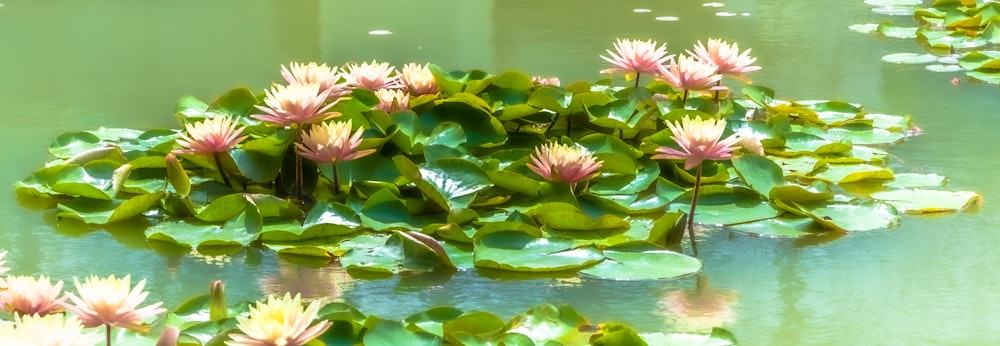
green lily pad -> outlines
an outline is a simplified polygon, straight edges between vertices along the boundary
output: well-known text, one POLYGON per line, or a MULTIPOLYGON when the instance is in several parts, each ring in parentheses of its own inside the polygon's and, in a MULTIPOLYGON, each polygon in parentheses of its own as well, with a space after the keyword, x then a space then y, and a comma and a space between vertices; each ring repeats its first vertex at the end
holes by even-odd
POLYGON ((98 148, 103 145, 101 138, 91 132, 83 131, 71 132, 64 133, 57 137, 51 144, 48 149, 49 153, 53 156, 59 158, 69 158, 87 150, 98 148))
MULTIPOLYGON (((778 216, 780 211, 772 207, 755 193, 750 190, 717 186, 706 186, 701 189, 695 216, 695 222, 710 225, 729 225, 771 218, 778 216)), ((682 196, 669 205, 669 210, 681 210, 686 212, 690 209, 691 195, 689 193, 682 196)))
POLYGON ((831 164, 825 166, 816 173, 810 176, 812 178, 839 184, 863 181, 868 180, 892 180, 894 176, 891 170, 882 167, 865 164, 850 165, 836 164, 831 164))
POLYGON ((440 338, 432 334, 410 330, 405 327, 401 322, 385 320, 374 316, 369 316, 364 325, 367 330, 364 335, 363 340, 363 345, 391 345, 436 346, 441 344, 440 338))
POLYGON ((259 235, 247 232, 243 217, 239 217, 222 226, 195 221, 167 221, 158 223, 145 230, 145 234, 148 240, 162 241, 190 248, 205 246, 229 246, 233 245, 246 246, 259 235))
POLYGON ((889 54, 882 57, 883 61, 891 63, 904 64, 927 64, 932 63, 937 61, 937 57, 933 55, 929 54, 905 53, 895 53, 893 54, 889 54))
POLYGON ((547 345, 553 342, 564 345, 577 345, 588 344, 589 333, 583 332, 590 323, 570 307, 565 305, 557 307, 549 304, 545 304, 533 308, 524 313, 514 316, 507 324, 509 333, 518 333, 526 336, 537 345, 547 345))
POLYGON ((607 259, 597 265, 581 270, 579 273, 593 277, 608 280, 626 281, 668 279, 694 274, 701 270, 702 264, 698 259, 682 254, 664 249, 656 249, 652 246, 642 247, 616 246, 606 249, 602 252, 607 259))
POLYGON ((894 180, 885 183, 884 186, 897 189, 922 188, 927 187, 938 187, 943 186, 946 180, 946 177, 935 174, 903 173, 898 173, 894 175, 894 180))
POLYGON ((815 236, 823 234, 830 230, 815 222, 810 218, 788 218, 782 217, 729 226, 736 231, 758 236, 778 238, 797 238, 815 236))
POLYGON ((59 204, 57 208, 59 217, 66 217, 79 219, 89 224, 95 224, 102 225, 124 220, 140 215, 154 206, 158 204, 165 194, 161 191, 136 196, 126 200, 115 200, 111 201, 101 200, 92 200, 84 198, 77 198, 64 203, 59 204))
POLYGON ((577 269, 598 263, 604 259, 601 251, 593 247, 571 248, 572 241, 564 238, 540 238, 521 232, 504 231, 493 233, 477 238, 475 242, 474 262, 477 267, 526 272, 545 272, 569 270, 577 269))
POLYGON ((116 195, 113 183, 115 172, 121 165, 117 162, 106 160, 91 161, 83 166, 72 166, 67 169, 61 170, 46 181, 51 191, 71 196, 78 196, 101 200, 110 200, 116 195))
POLYGON ((909 189, 911 190, 896 190, 873 193, 870 197, 893 204, 900 211, 910 214, 963 211, 970 207, 979 203, 983 199, 980 195, 974 192, 968 191, 951 191, 929 190, 909 189))
POLYGON ((459 317, 464 313, 460 310, 452 307, 436 307, 428 310, 413 314, 403 319, 403 322, 413 328, 440 337, 444 336, 443 324, 447 322, 455 319, 459 317))
POLYGON ((775 187, 785 185, 785 180, 781 168, 773 161, 766 157, 754 155, 744 155, 732 159, 733 167, 746 184, 753 190, 763 197, 768 198, 770 192, 775 187))
POLYGON ((900 219, 900 215, 896 208, 891 205, 884 203, 869 203, 865 204, 831 204, 823 207, 810 210, 815 216, 814 221, 834 223, 838 228, 851 232, 872 230, 889 228, 899 224, 900 219))

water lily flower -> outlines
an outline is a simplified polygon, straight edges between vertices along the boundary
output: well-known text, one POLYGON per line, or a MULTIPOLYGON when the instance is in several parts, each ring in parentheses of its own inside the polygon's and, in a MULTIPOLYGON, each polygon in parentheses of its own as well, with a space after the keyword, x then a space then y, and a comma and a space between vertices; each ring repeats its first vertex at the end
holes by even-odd
POLYGON ((331 117, 340 116, 339 112, 326 112, 337 103, 339 97, 324 105, 330 94, 330 90, 321 91, 321 84, 311 83, 313 84, 293 84, 286 86, 276 84, 269 90, 265 91, 266 95, 264 102, 266 106, 254 106, 266 114, 255 114, 250 117, 281 126, 299 125, 316 123, 331 117))
POLYGON ((289 85, 294 84, 319 84, 319 92, 328 92, 327 99, 337 99, 351 92, 346 83, 338 83, 341 77, 337 67, 330 67, 325 64, 319 65, 313 62, 306 64, 291 62, 288 67, 281 65, 281 72, 282 76, 289 85))
POLYGON ((406 110, 410 109, 409 104, 409 95, 407 92, 397 89, 380 89, 375 91, 375 95, 379 98, 380 102, 375 108, 390 113, 402 110, 406 110))
POLYGON ((560 79, 556 77, 545 78, 538 76, 532 76, 532 83, 542 86, 560 86, 560 79))
POLYGON ((553 142, 549 142, 535 148, 535 153, 530 157, 532 162, 527 164, 528 168, 548 181, 568 182, 573 189, 578 182, 588 180, 598 175, 603 163, 599 161, 583 147, 565 145, 553 142))
POLYGON ((438 87, 436 79, 429 69, 427 64, 421 65, 414 63, 407 63, 401 70, 399 77, 400 82, 404 85, 406 90, 412 95, 416 95, 433 94, 438 92, 438 87))
POLYGON ((143 321, 166 311, 161 307, 162 301, 140 308, 139 306, 145 299, 149 292, 143 291, 146 280, 141 280, 133 289, 130 284, 130 274, 120 279, 112 275, 106 278, 100 278, 96 276, 89 276, 82 285, 78 279, 74 278, 74 284, 80 296, 70 293, 66 294, 73 304, 62 303, 67 310, 75 314, 82 322, 83 326, 90 328, 105 325, 109 333, 111 327, 115 326, 140 331, 146 329, 143 321))
POLYGON ((53 285, 49 277, 41 276, 37 278, 28 276, 10 276, 0 279, 0 286, 5 288, 0 294, 0 309, 5 311, 22 315, 37 315, 42 316, 63 311, 62 304, 66 298, 59 298, 62 292, 63 282, 59 281, 53 285))
POLYGON ((175 153, 202 154, 211 154, 229 151, 239 143, 249 137, 247 136, 240 136, 246 127, 238 127, 237 123, 231 118, 226 116, 218 116, 213 118, 209 118, 197 123, 189 123, 185 124, 185 133, 180 133, 180 138, 176 142, 185 149, 174 150, 175 153))
POLYGON ((707 45, 699 41, 695 44, 694 52, 687 51, 688 54, 704 62, 708 62, 717 66, 717 73, 731 76, 745 80, 744 74, 750 72, 760 70, 761 66, 751 66, 757 59, 750 56, 751 48, 741 53, 737 43, 728 44, 728 43, 719 39, 709 39, 707 45))
POLYGON ((694 90, 701 90, 712 89, 714 84, 721 80, 722 76, 717 73, 717 67, 713 64, 701 61, 684 55, 680 55, 668 65, 661 67, 660 74, 660 78, 672 86, 685 90, 682 103, 686 102, 689 91, 694 90))
POLYGON ((14 323, 6 324, 0 324, 0 339, 7 345, 80 346, 92 346, 102 341, 101 336, 94 332, 85 332, 80 320, 76 316, 60 314, 51 314, 46 316, 32 315, 14 315, 14 323))
POLYGON ((655 74, 659 72, 663 64, 671 59, 674 55, 667 55, 666 43, 658 46, 656 41, 650 40, 646 41, 626 39, 618 39, 614 45, 615 51, 606 50, 611 57, 602 56, 600 57, 616 67, 599 71, 602 73, 625 73, 628 79, 634 73, 636 80, 636 88, 638 85, 638 79, 640 74, 655 74))
POLYGON ((691 169, 699 165, 705 160, 720 160, 732 158, 731 153, 738 148, 734 145, 741 140, 736 134, 732 135, 724 139, 720 139, 726 127, 726 121, 722 119, 707 119, 691 118, 686 116, 678 123, 671 121, 666 124, 673 134, 671 138, 682 148, 679 150, 666 146, 655 149, 659 154, 651 156, 655 159, 680 159, 685 160, 685 169, 691 169))
POLYGON ((296 294, 293 299, 287 292, 283 298, 268 297, 266 302, 257 302, 255 306, 250 308, 249 317, 237 316, 237 326, 243 334, 236 333, 230 334, 231 341, 226 341, 226 345, 233 346, 301 346, 322 334, 333 324, 329 321, 323 321, 309 326, 316 318, 320 306, 317 301, 313 301, 303 310, 300 295, 296 294))
POLYGON ((347 65, 344 77, 349 85, 354 88, 360 88, 374 91, 380 89, 394 89, 403 87, 399 80, 399 76, 393 76, 395 71, 395 67, 386 62, 380 63, 373 59, 371 63, 365 62, 358 64, 352 63, 347 65))
POLYGON ((743 153, 755 155, 760 156, 764 156, 764 149, 761 140, 753 137, 741 137, 740 141, 737 144, 741 149, 743 153))
POLYGON ((4 274, 10 270, 10 268, 6 267, 6 260, 3 258, 7 255, 8 251, 4 250, 4 251, 0 252, 0 275, 4 274))
POLYGON ((316 124, 309 130, 302 134, 302 143, 296 143, 296 147, 300 155, 318 163, 333 163, 352 160, 373 153, 375 149, 356 151, 360 144, 363 133, 362 127, 351 135, 352 120, 346 122, 332 122, 316 124))

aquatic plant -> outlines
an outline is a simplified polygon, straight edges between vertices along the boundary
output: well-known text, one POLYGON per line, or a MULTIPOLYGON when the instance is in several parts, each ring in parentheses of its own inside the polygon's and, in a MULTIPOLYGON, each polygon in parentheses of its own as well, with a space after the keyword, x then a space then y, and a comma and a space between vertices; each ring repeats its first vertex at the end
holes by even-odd
POLYGON ((588 180, 598 175, 602 164, 589 152, 585 148, 550 142, 536 147, 534 153, 530 156, 532 163, 526 164, 532 171, 549 181, 569 183, 571 189, 575 188, 577 183, 588 180))
POLYGON ((606 69, 599 71, 602 73, 621 73, 626 75, 626 81, 635 77, 635 87, 638 87, 641 74, 647 74, 654 75, 660 72, 660 66, 670 60, 674 55, 667 55, 666 44, 661 44, 658 46, 656 41, 651 40, 643 41, 635 39, 618 39, 614 44, 615 51, 607 50, 610 57, 602 56, 600 57, 615 66, 614 68, 606 69))
POLYGON ((320 306, 319 302, 313 301, 303 311, 300 295, 296 294, 293 298, 289 293, 279 299, 269 295, 266 301, 257 302, 255 306, 251 307, 247 317, 237 316, 238 328, 242 334, 230 334, 231 341, 225 343, 231 346, 250 346, 273 345, 301 346, 322 334, 333 324, 329 321, 322 321, 315 324, 311 324, 317 317, 320 306))
POLYGON ((428 94, 434 94, 438 92, 438 87, 437 82, 432 72, 428 67, 429 64, 420 65, 415 63, 407 63, 401 70, 399 74, 399 80, 405 87, 405 91, 412 95, 418 96, 428 94))
POLYGON ((342 75, 349 87, 356 88, 366 89, 370 91, 375 91, 381 89, 395 89, 404 87, 400 80, 400 76, 396 72, 395 67, 386 62, 379 62, 373 60, 370 62, 362 62, 361 64, 351 63, 346 66, 342 75))
POLYGON ((29 276, 8 276, 0 279, 0 309, 20 315, 33 315, 44 316, 49 314, 61 312, 63 309, 61 304, 65 301, 65 297, 61 298, 63 282, 58 280, 54 285, 49 278, 43 275, 37 278, 29 276))
POLYGON ((661 67, 659 78, 673 86, 683 90, 683 95, 681 101, 682 107, 686 104, 690 91, 709 90, 716 90, 724 87, 716 85, 722 79, 722 75, 717 72, 717 66, 709 62, 702 61, 682 54, 672 61, 667 65, 661 67))
POLYGON ((12 323, 0 323, 0 340, 9 345, 49 345, 72 346, 92 346, 103 340, 99 334, 85 331, 79 319, 72 315, 52 314, 42 316, 36 315, 26 315, 16 314, 13 319, 12 323))
POLYGON ((81 322, 84 327, 105 326, 107 346, 111 346, 111 327, 119 327, 139 331, 143 331, 149 329, 144 320, 157 316, 167 310, 160 307, 163 302, 159 302, 139 308, 149 293, 144 291, 145 279, 141 280, 133 289, 130 283, 130 275, 120 278, 111 275, 105 278, 90 275, 82 285, 78 279, 74 278, 74 285, 79 295, 70 292, 65 294, 73 304, 61 303, 66 310, 73 313, 81 322))
POLYGON ((221 155, 229 151, 249 136, 241 136, 245 128, 238 126, 232 119, 223 116, 206 119, 200 122, 185 124, 185 133, 180 134, 180 138, 176 142, 184 149, 174 150, 174 153, 181 154, 207 155, 212 157, 216 168, 225 184, 229 187, 230 183, 222 164, 221 155))
POLYGON ((334 194, 338 194, 340 185, 336 168, 338 162, 354 160, 375 152, 375 149, 357 150, 363 134, 363 129, 359 128, 351 135, 352 123, 351 119, 344 122, 329 122, 316 124, 309 130, 302 134, 301 143, 295 143, 298 154, 303 157, 314 161, 320 164, 332 164, 334 194))

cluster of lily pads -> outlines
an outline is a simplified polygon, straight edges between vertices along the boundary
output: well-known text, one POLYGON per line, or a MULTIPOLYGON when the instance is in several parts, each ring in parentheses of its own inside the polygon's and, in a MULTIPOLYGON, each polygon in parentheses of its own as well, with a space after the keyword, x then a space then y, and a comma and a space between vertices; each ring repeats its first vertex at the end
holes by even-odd
POLYGON ((865 33, 876 33, 883 36, 896 38, 913 39, 929 49, 930 53, 896 53, 884 56, 883 60, 894 63, 917 64, 925 64, 928 70, 938 72, 953 72, 964 71, 968 77, 993 84, 1000 84, 1000 51, 995 50, 1000 42, 1000 4, 993 1, 971 0, 936 0, 928 7, 922 7, 924 1, 916 0, 867 0, 866 3, 877 6, 876 12, 894 15, 912 15, 918 25, 917 27, 898 26, 888 21, 878 24, 857 24, 850 27, 854 31, 865 33))
MULTIPOLYGON (((698 222, 766 236, 797 237, 888 228, 900 223, 900 214, 963 210, 980 198, 973 192, 942 190, 944 178, 931 174, 895 174, 889 167, 889 155, 882 147, 904 140, 914 129, 909 116, 869 113, 862 106, 839 101, 780 101, 769 88, 757 86, 743 88, 741 98, 725 92, 720 79, 705 79, 715 84, 707 93, 678 88, 659 79, 645 85, 615 86, 612 79, 562 85, 516 72, 494 74, 477 70, 448 72, 430 65, 437 92, 389 100, 363 87, 348 90, 328 108, 346 128, 331 157, 352 157, 331 165, 301 159, 304 149, 317 156, 332 155, 321 144, 302 144, 302 126, 274 126, 258 113, 268 105, 272 113, 281 108, 266 102, 280 87, 263 94, 237 87, 208 104, 189 96, 180 100, 175 115, 189 130, 104 128, 60 134, 48 149, 55 159, 14 185, 18 194, 52 202, 59 217, 77 219, 96 227, 139 217, 151 223, 144 233, 149 241, 205 250, 237 251, 245 246, 265 247, 281 253, 335 259, 354 276, 384 277, 405 271, 488 269, 529 273, 576 272, 603 279, 628 280, 671 278, 700 271, 700 260, 669 250, 679 242, 697 178, 701 183, 698 222), (665 122, 686 118, 728 119, 728 131, 761 142, 764 155, 741 154, 728 161, 704 161, 696 173, 678 162, 651 159, 658 148, 677 146, 665 122), (583 149, 601 162, 600 170, 583 184, 550 181, 531 168, 532 157, 544 143, 560 143, 583 149), (211 119, 226 119, 242 126, 241 133, 221 130, 224 151, 202 155, 193 149, 191 137, 211 119)), ((682 57, 671 69, 697 63, 682 57)))

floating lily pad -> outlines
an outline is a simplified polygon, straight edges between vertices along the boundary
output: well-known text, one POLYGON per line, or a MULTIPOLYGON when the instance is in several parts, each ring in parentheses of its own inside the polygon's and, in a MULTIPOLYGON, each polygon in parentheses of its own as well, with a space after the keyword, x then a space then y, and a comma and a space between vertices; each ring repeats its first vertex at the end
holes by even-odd
POLYGON ((554 238, 540 238, 521 232, 504 231, 489 234, 475 239, 475 247, 474 260, 477 267, 526 272, 543 272, 571 270, 580 268, 595 264, 605 259, 601 251, 593 247, 571 248, 572 241, 568 239, 554 238))
POLYGON ((564 345, 575 345, 588 344, 589 334, 584 332, 588 328, 582 328, 589 325, 588 321, 573 309, 565 305, 557 307, 549 304, 545 304, 533 308, 526 312, 515 316, 507 323, 509 333, 517 333, 527 336, 536 345, 546 345, 552 342, 564 345))
POLYGON ((891 170, 882 167, 865 164, 850 165, 834 164, 827 165, 815 174, 809 177, 822 180, 829 182, 842 184, 867 180, 887 180, 892 179, 894 175, 891 170))
POLYGON ((696 273, 701 270, 701 262, 692 257, 664 249, 640 248, 631 248, 625 246, 607 248, 603 252, 607 259, 597 265, 581 270, 582 274, 602 279, 623 281, 668 279, 696 273))
MULTIPOLYGON (((736 189, 719 186, 706 186, 701 189, 695 216, 695 222, 710 225, 730 225, 777 217, 781 213, 769 205, 767 201, 762 200, 756 193, 745 189, 736 189)), ((686 194, 669 205, 669 210, 680 210, 687 212, 690 207, 691 198, 690 194, 686 194)))
POLYGON ((904 53, 896 53, 892 54, 889 54, 882 57, 882 60, 890 63, 905 64, 927 64, 932 63, 937 61, 937 57, 930 54, 904 53))
POLYGON ((894 178, 895 179, 884 184, 887 187, 899 189, 933 187, 939 187, 944 185, 946 177, 935 174, 902 173, 894 174, 894 178))
POLYGON ((982 197, 974 192, 968 191, 956 191, 924 190, 913 189, 909 190, 897 190, 874 193, 870 196, 875 199, 884 201, 893 204, 898 209, 909 214, 962 211, 980 202, 982 197))
POLYGON ((831 223, 844 230, 853 232, 858 231, 865 231, 889 228, 898 224, 900 220, 900 215, 896 208, 891 205, 884 203, 868 203, 859 205, 851 204, 832 204, 825 207, 817 208, 810 211, 815 215, 814 220, 823 223, 831 223))
POLYGON ((817 223, 812 218, 787 218, 783 217, 757 221, 743 224, 730 226, 730 228, 736 231, 758 236, 780 238, 797 238, 821 235, 830 230, 817 223))
POLYGON ((924 67, 929 71, 934 72, 955 72, 965 70, 961 66, 952 64, 945 65, 939 64, 932 64, 924 67))

